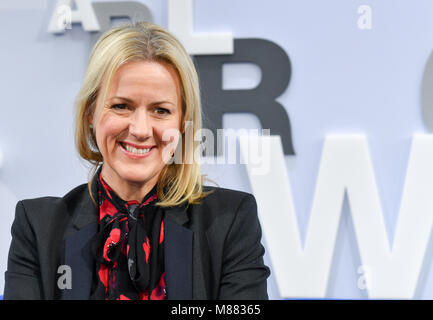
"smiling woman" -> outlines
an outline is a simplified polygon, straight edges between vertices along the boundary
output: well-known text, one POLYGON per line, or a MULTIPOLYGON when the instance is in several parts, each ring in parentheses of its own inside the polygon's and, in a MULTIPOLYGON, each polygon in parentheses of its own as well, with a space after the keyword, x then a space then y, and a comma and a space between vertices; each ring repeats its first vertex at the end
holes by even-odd
MULTIPOLYGON (((94 172, 101 162, 105 163, 108 159, 104 158, 104 152, 108 152, 107 156, 111 156, 111 165, 118 162, 114 156, 116 142, 109 150, 107 142, 97 141, 99 133, 95 130, 100 123, 93 123, 95 119, 105 121, 105 115, 109 124, 114 119, 125 118, 124 122, 117 121, 114 123, 127 125, 130 132, 125 136, 125 129, 110 141, 122 142, 138 149, 148 146, 151 139, 152 153, 166 164, 169 160, 167 155, 162 160, 162 154, 173 154, 165 147, 179 147, 182 154, 182 163, 171 166, 164 166, 159 176, 142 188, 142 194, 149 190, 148 186, 159 180, 158 189, 160 205, 165 206, 178 205, 186 201, 193 203, 203 198, 202 179, 198 163, 187 161, 199 146, 199 141, 185 141, 185 121, 191 121, 193 137, 200 130, 202 125, 201 114, 199 84, 195 68, 188 54, 176 38, 160 27, 144 23, 140 23, 128 28, 122 27, 114 28, 101 37, 92 52, 82 87, 77 98, 76 140, 80 155, 85 159, 95 164, 94 172), (170 129, 176 129, 181 137, 172 137, 172 140, 180 140, 180 146, 162 140, 162 135, 170 129), (155 137, 143 136, 142 130, 154 130, 155 137), (109 114, 123 116, 118 118, 110 117, 109 114), (132 137, 136 131, 139 137, 132 137), (177 124, 172 123, 177 116, 177 124), (170 184, 172 188, 162 188, 170 184)), ((133 166, 125 165, 130 172, 141 165, 136 160, 133 166)), ((111 169, 103 165, 102 171, 111 169)), ((148 173, 153 169, 147 168, 148 173)))
POLYGON ((101 173, 108 184, 118 186, 119 196, 124 199, 133 199, 139 201, 149 192, 159 179, 159 175, 169 159, 164 159, 163 150, 167 154, 173 154, 175 150, 166 151, 170 141, 163 141, 163 133, 170 129, 177 129, 180 133, 181 125, 182 106, 180 86, 176 71, 168 63, 148 61, 133 61, 121 66, 114 75, 111 86, 108 91, 106 103, 100 96, 97 100, 96 105, 89 118, 95 132, 97 146, 104 160, 101 173))
POLYGON ((182 45, 170 34, 161 27, 147 23, 136 23, 114 28, 100 38, 92 52, 82 87, 77 97, 76 144, 80 156, 94 165, 89 182, 79 186, 61 198, 49 197, 18 201, 12 233, 4 295, 4 299, 142 299, 151 300, 174 299, 267 299, 266 282, 270 272, 263 262, 264 249, 261 243, 261 231, 255 198, 247 193, 204 185, 198 161, 189 161, 200 143, 192 139, 201 128, 201 111, 198 79, 193 63, 182 45), (192 123, 192 134, 186 135, 186 122, 192 123), (181 163, 171 161, 174 154, 181 154, 181 163))

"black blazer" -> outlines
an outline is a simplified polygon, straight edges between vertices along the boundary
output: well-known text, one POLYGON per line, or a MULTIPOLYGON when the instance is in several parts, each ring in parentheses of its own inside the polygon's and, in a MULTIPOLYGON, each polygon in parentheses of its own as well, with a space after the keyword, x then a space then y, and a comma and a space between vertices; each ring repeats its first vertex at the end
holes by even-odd
MULTIPOLYGON (((271 274, 263 261, 264 249, 261 243, 261 229, 258 218, 255 198, 251 194, 227 189, 205 186, 204 191, 213 190, 213 193, 205 197, 199 205, 180 206, 167 209, 165 219, 165 248, 164 253, 167 299, 268 299, 266 278, 271 274)), ((91 250, 92 239, 97 232, 98 224, 98 210, 90 198, 87 183, 75 188, 62 198, 48 197, 19 201, 16 207, 16 215, 12 227, 12 238, 5 277, 4 299, 89 299, 92 280, 95 275, 94 259, 91 250), (59 289, 57 282, 64 271, 58 268, 62 265, 70 266, 72 275, 72 289, 59 289)))

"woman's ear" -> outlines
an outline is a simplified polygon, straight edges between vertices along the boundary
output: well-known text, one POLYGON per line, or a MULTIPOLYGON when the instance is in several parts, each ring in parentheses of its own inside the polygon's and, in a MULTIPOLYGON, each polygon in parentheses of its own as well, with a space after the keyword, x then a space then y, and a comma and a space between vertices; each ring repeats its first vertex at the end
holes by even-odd
POLYGON ((181 134, 184 134, 185 132, 185 120, 183 116, 182 117, 180 126, 180 130, 181 134))
POLYGON ((90 112, 92 113, 88 115, 87 119, 88 125, 92 132, 94 130, 93 121, 93 112, 90 112))
POLYGON ((94 102, 89 105, 86 114, 87 112, 87 117, 88 125, 89 125, 93 124, 94 118, 95 108, 94 104, 96 103, 94 102))

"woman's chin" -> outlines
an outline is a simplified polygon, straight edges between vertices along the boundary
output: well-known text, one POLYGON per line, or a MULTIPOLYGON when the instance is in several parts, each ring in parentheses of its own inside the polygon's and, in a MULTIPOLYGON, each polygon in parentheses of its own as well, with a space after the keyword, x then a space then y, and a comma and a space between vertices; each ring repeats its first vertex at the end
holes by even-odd
POLYGON ((120 176, 121 180, 125 182, 125 183, 137 185, 143 185, 149 182, 152 179, 148 176, 134 174, 136 175, 128 175, 120 176))
POLYGON ((131 168, 130 165, 127 169, 123 170, 119 170, 118 175, 120 179, 127 183, 137 185, 143 185, 147 183, 152 180, 156 181, 155 176, 155 175, 147 172, 143 172, 143 171, 147 171, 141 167, 137 168, 131 168))

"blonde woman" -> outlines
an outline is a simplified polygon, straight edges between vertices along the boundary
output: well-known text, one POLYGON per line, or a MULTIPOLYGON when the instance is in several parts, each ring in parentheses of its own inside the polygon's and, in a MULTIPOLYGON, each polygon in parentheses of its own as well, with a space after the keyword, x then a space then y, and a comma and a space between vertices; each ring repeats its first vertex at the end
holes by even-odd
POLYGON ((263 263, 264 248, 261 244, 261 231, 254 197, 248 193, 203 185, 198 161, 191 161, 200 142, 185 140, 201 130, 201 111, 198 79, 193 63, 182 45, 169 33, 161 27, 147 23, 135 23, 114 28, 102 36, 93 49, 83 83, 76 102, 76 146, 81 157, 94 165, 89 182, 77 187, 61 198, 49 197, 18 201, 12 231, 12 241, 9 254, 4 299, 118 299, 151 300, 174 299, 267 299, 266 282, 270 270, 263 263), (186 135, 187 128, 193 133, 186 135))

